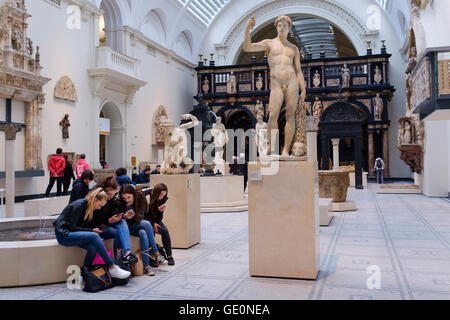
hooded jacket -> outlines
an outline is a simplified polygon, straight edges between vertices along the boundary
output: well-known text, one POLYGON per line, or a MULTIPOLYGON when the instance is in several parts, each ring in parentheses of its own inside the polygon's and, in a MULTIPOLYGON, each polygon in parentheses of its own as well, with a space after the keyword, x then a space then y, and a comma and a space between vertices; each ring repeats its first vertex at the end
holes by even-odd
POLYGON ((84 184, 84 182, 80 179, 78 179, 74 181, 72 189, 70 198, 69 203, 71 203, 77 200, 85 198, 86 196, 89 192, 89 185, 84 184))
POLYGON ((64 157, 60 154, 56 154, 52 156, 51 156, 48 162, 48 168, 50 172, 50 177, 64 177, 64 171, 66 164, 64 157))
POLYGON ((76 164, 76 168, 75 168, 77 179, 79 179, 84 171, 91 169, 88 163, 85 159, 79 159, 76 164))

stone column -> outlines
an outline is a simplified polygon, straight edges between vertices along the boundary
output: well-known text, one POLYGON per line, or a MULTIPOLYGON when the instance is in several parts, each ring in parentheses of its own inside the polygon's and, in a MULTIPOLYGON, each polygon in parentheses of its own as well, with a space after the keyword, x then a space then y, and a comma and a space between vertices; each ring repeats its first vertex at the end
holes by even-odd
POLYGON ((385 177, 389 177, 390 176, 390 172, 389 153, 389 140, 388 129, 386 129, 383 133, 383 160, 385 164, 385 169, 384 171, 385 177))
POLYGON ((339 171, 339 145, 340 139, 331 139, 333 146, 333 171, 339 171))
POLYGON ((362 176, 362 151, 361 153, 362 147, 362 139, 363 138, 359 137, 354 139, 355 149, 355 188, 358 189, 363 189, 362 176))
POLYGON ((319 127, 319 117, 315 116, 308 116, 306 121, 307 141, 307 151, 308 161, 314 162, 315 175, 317 178, 318 170, 318 159, 317 142, 317 138, 319 127))
POLYGON ((370 176, 374 176, 375 175, 374 166, 374 133, 373 131, 369 131, 368 134, 369 134, 368 145, 369 150, 368 151, 368 158, 369 174, 370 176))
POLYGON ((22 127, 11 125, 3 125, 5 126, 0 126, 0 130, 5 131, 5 159, 6 177, 5 181, 6 191, 6 218, 13 218, 15 214, 14 206, 15 204, 15 147, 16 133, 20 131, 22 127))

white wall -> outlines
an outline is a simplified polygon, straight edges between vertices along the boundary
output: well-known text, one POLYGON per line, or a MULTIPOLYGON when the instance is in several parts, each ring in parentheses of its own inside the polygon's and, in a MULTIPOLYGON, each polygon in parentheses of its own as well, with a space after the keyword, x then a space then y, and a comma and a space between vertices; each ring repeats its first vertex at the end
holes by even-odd
POLYGON ((448 121, 425 121, 425 143, 424 160, 423 183, 423 191, 426 196, 433 197, 448 197, 449 183, 450 169, 449 160, 450 138, 448 126, 448 121))
MULTIPOLYGON (((81 30, 69 30, 66 26, 67 16, 66 11, 68 3, 73 4, 71 0, 64 0, 60 9, 44 0, 26 0, 26 7, 32 16, 29 20, 28 36, 32 39, 33 43, 40 46, 41 62, 43 68, 42 75, 52 80, 43 88, 47 98, 42 110, 43 127, 43 146, 42 153, 46 177, 41 177, 16 179, 16 196, 31 195, 44 193, 48 182, 47 156, 54 153, 59 146, 66 152, 85 153, 91 165, 97 160, 92 152, 95 141, 99 139, 97 135, 92 136, 90 128, 92 127, 91 110, 100 106, 95 104, 98 99, 93 96, 90 80, 87 70, 93 66, 93 50, 99 39, 94 39, 91 31, 99 27, 91 24, 91 19, 82 20, 81 30), (56 82, 64 75, 70 76, 75 85, 78 96, 78 103, 68 102, 54 98, 53 93, 56 82), (70 116, 69 140, 63 140, 59 122, 67 112, 70 116)), ((147 44, 137 40, 136 45, 127 47, 127 54, 134 58, 141 60, 141 76, 148 84, 138 91, 132 104, 127 105, 116 101, 123 115, 125 129, 123 165, 130 166, 132 156, 136 156, 138 165, 140 161, 150 161, 152 157, 152 120, 154 108, 162 104, 167 106, 169 117, 179 124, 181 114, 191 111, 194 104, 196 81, 195 71, 189 66, 192 56, 177 57, 175 53, 169 54, 159 50, 155 57, 147 52, 147 44), (132 147, 132 141, 137 142, 132 147)), ((132 21, 132 28, 139 27, 140 23, 137 17, 141 12, 145 13, 154 8, 158 8, 164 11, 167 18, 167 34, 162 37, 169 40, 160 47, 169 46, 181 31, 189 30, 185 34, 192 34, 192 51, 200 43, 198 35, 204 31, 203 26, 190 17, 183 17, 173 22, 174 12, 181 9, 173 1, 153 0, 141 2, 142 6, 133 6, 126 21, 132 21)), ((25 135, 19 132, 16 147, 16 170, 24 170, 25 135)), ((4 171, 4 133, 0 131, 0 171, 4 171)), ((112 91, 109 97, 114 101, 120 96, 112 91)), ((0 178, 0 187, 4 186, 5 180, 0 178)))
POLYGON ((450 121, 447 121, 447 140, 448 152, 448 156, 447 160, 448 160, 447 164, 448 176, 448 197, 450 197, 450 121))

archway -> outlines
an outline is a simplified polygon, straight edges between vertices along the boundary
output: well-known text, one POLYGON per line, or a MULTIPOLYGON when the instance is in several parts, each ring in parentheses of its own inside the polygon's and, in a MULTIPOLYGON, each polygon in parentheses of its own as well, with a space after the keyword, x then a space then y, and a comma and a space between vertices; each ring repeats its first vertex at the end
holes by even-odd
MULTIPOLYGON (((228 110, 224 122, 226 129, 230 129, 235 131, 240 130, 247 134, 244 141, 239 141, 238 137, 239 136, 235 135, 234 140, 234 146, 233 155, 239 157, 240 153, 244 151, 247 162, 250 158, 250 152, 251 154, 249 135, 248 137, 249 130, 253 129, 255 125, 253 115, 245 107, 241 107, 243 108, 228 110)), ((227 161, 232 162, 232 159, 227 159, 227 161)), ((224 114, 223 112, 219 114, 224 114)))
POLYGON ((121 114, 119 108, 112 102, 107 101, 102 107, 99 116, 109 122, 109 131, 99 132, 100 146, 99 154, 100 158, 99 160, 102 164, 102 160, 106 162, 110 168, 118 168, 123 166, 124 162, 124 152, 125 130, 121 114))
POLYGON ((364 110, 358 106, 345 101, 338 101, 328 107, 322 115, 320 121, 320 139, 321 151, 320 156, 322 160, 320 161, 322 170, 329 170, 330 148, 330 141, 333 137, 341 139, 340 144, 340 149, 344 151, 342 156, 349 158, 349 153, 354 153, 354 159, 355 171, 356 189, 363 189, 362 179, 363 161, 363 130, 364 124, 367 120, 364 110))

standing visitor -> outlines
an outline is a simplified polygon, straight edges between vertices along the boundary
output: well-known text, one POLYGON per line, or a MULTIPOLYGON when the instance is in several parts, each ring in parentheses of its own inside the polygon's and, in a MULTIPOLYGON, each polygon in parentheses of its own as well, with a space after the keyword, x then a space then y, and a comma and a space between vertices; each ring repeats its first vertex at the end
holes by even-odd
POLYGON ((385 166, 384 162, 381 158, 377 158, 375 161, 374 169, 375 169, 377 177, 377 183, 380 184, 384 184, 384 172, 385 166))
POLYGON ((61 196, 62 187, 64 178, 65 160, 62 154, 62 150, 63 149, 59 148, 56 150, 56 154, 51 156, 48 162, 48 168, 50 172, 50 178, 48 186, 46 190, 45 197, 48 198, 56 180, 57 186, 57 197, 61 196))
POLYGON ((77 179, 80 179, 83 172, 90 169, 90 167, 87 161, 86 160, 86 156, 85 154, 81 154, 79 159, 76 164, 76 173, 77 179))
POLYGON ((144 170, 139 174, 136 180, 136 183, 139 184, 149 184, 150 182, 150 176, 151 168, 150 166, 146 166, 144 170))
POLYGON ((162 238, 163 246, 166 252, 168 264, 172 266, 175 264, 172 253, 171 241, 169 231, 162 221, 164 212, 167 206, 168 196, 168 187, 164 184, 157 184, 153 189, 151 194, 151 198, 148 212, 145 218, 149 220, 154 229, 156 233, 160 234, 162 238))
POLYGON ((106 231, 95 226, 94 217, 94 211, 99 210, 107 203, 107 195, 100 187, 90 193, 87 199, 81 199, 70 204, 65 208, 57 220, 52 224, 55 228, 55 235, 59 244, 66 247, 77 246, 87 251, 84 262, 84 267, 90 267, 98 253, 109 268, 111 277, 121 279, 125 279, 129 277, 131 273, 122 269, 115 265, 108 253, 103 243, 103 239, 113 239, 117 237, 117 233, 110 229, 106 231))
POLYGON ((66 155, 64 155, 64 157, 66 164, 64 171, 63 193, 64 196, 66 196, 70 186, 72 179, 75 180, 74 170, 70 161, 68 161, 68 156, 66 155))
POLYGON ((85 170, 82 174, 80 178, 75 181, 74 181, 72 189, 70 198, 69 203, 71 203, 77 200, 85 198, 86 196, 89 192, 89 184, 93 181, 94 177, 93 171, 89 170, 85 170))

